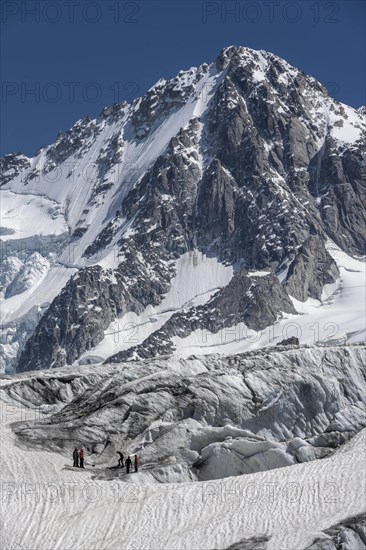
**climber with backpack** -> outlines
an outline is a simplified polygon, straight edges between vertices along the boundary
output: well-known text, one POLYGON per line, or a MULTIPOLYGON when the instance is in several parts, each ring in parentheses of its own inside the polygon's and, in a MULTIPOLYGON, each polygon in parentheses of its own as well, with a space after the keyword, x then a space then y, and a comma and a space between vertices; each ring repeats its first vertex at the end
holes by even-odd
POLYGON ((117 452, 118 456, 119 454, 118 466, 119 468, 123 468, 124 466, 124 456, 122 452, 118 451, 117 452))
POLYGON ((73 467, 79 467, 79 455, 77 447, 76 446, 73 452, 73 467))
POLYGON ((82 448, 80 448, 79 453, 80 468, 84 468, 84 453, 82 448))

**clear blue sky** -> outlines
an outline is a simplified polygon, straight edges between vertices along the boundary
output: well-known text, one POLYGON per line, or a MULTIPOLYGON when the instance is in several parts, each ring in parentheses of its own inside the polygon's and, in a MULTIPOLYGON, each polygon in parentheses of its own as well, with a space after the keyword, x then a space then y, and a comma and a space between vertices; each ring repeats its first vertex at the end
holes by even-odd
POLYGON ((180 70, 215 60, 222 47, 234 44, 271 51, 325 84, 336 99, 356 107, 365 104, 365 76, 366 56, 365 35, 366 17, 365 2, 354 0, 302 0, 292 1, 270 0, 217 1, 203 2, 195 0, 177 1, 136 1, 120 2, 116 0, 92 1, 77 0, 9 1, 3 0, 1 6, 1 155, 16 151, 31 155, 40 147, 55 140, 58 129, 65 131, 78 119, 87 115, 96 116, 103 106, 141 95, 161 77, 170 78, 180 70))

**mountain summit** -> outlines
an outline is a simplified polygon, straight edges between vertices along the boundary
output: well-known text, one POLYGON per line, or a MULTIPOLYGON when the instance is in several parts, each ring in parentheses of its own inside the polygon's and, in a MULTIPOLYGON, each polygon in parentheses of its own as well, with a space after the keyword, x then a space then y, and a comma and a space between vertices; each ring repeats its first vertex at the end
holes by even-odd
POLYGON ((10 372, 103 361, 152 357, 160 354, 242 350, 283 340, 292 324, 302 339, 356 341, 363 338, 361 295, 365 265, 358 258, 366 253, 365 186, 366 166, 365 149, 366 125, 364 109, 355 110, 331 98, 323 85, 271 53, 233 46, 223 49, 214 63, 183 71, 171 80, 160 79, 144 96, 132 102, 105 107, 97 119, 84 118, 30 159, 19 153, 1 158, 1 243, 4 266, 1 276, 2 368, 10 372), (343 308, 339 318, 340 300, 343 308))

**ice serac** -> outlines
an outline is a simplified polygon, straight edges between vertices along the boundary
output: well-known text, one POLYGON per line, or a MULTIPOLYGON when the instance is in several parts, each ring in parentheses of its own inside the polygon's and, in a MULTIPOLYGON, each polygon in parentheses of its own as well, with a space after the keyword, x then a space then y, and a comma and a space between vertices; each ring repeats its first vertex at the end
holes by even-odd
POLYGON ((366 514, 361 514, 361 515, 349 518, 348 518, 324 531, 321 537, 318 538, 309 546, 304 550, 336 550, 340 548, 347 550, 357 549, 362 550, 366 548, 366 514))
POLYGON ((48 270, 49 268, 49 264, 48 260, 35 251, 26 261, 19 270, 16 275, 12 280, 10 284, 6 287, 5 298, 7 298, 24 292, 33 286, 38 284, 48 270))
MULTIPOLYGON (((1 239, 7 243, 26 232, 29 246, 41 236, 51 245, 36 251, 49 262, 51 275, 62 265, 62 285, 50 285, 48 276, 39 279, 38 292, 47 287, 47 309, 37 326, 17 348, 18 370, 64 365, 79 360, 81 355, 103 342, 110 324, 133 312, 148 317, 147 311, 163 301, 177 273, 179 258, 194 250, 234 269, 238 282, 240 270, 269 273, 240 299, 241 313, 234 309, 233 284, 226 289, 216 284, 217 299, 208 293, 198 304, 170 305, 171 324, 166 318, 163 327, 151 321, 151 348, 138 350, 139 357, 174 351, 171 339, 181 325, 181 333, 189 333, 194 323, 214 330, 237 319, 251 327, 269 326, 286 314, 296 316, 287 294, 301 303, 309 298, 321 300, 323 286, 338 279, 337 269, 321 243, 331 242, 348 255, 362 257, 365 253, 365 110, 355 110, 332 99, 323 85, 271 53, 233 46, 223 49, 215 62, 181 72, 169 81, 162 79, 143 96, 132 102, 106 107, 97 119, 83 118, 53 144, 43 148, 30 160, 17 154, 3 158, 3 189, 9 201, 31 204, 41 227, 13 219, 12 209, 6 206, 1 239), (74 278, 75 270, 88 291, 80 292, 74 278), (46 216, 52 219, 50 234, 58 235, 57 246, 47 231, 46 216), (220 321, 220 307, 228 318, 220 321), (217 311, 210 309, 215 298, 217 311), (96 307, 103 309, 98 318, 96 307)), ((18 266, 13 258, 7 268, 7 283, 14 289, 18 266)), ((31 292, 25 283, 16 297, 26 305, 31 292)), ((15 247, 4 254, 25 262, 24 254, 15 247)), ((358 334, 362 330, 357 321, 348 333, 358 334)), ((237 292, 247 292, 248 280, 237 292)), ((15 296, 3 297, 8 306, 15 296)))
POLYGON ((1 432, 1 479, 8 496, 2 511, 1 548, 13 549, 86 548, 158 548, 163 550, 196 548, 238 550, 308 549, 317 550, 360 550, 365 544, 365 451, 366 435, 364 410, 365 376, 365 346, 302 347, 295 349, 274 349, 227 357, 220 356, 159 359, 130 363, 80 366, 0 376, 0 398, 4 413, 1 432), (126 473, 125 468, 117 468, 118 451, 139 456, 139 472, 126 473), (72 468, 72 452, 75 445, 84 447, 85 469, 72 468), (61 485, 67 498, 55 498, 61 485))
POLYGON ((365 346, 303 347, 269 349, 226 357, 218 355, 194 357, 186 359, 164 358, 126 363, 85 366, 24 374, 16 382, 4 386, 3 390, 14 400, 46 413, 13 425, 19 444, 28 448, 53 450, 70 457, 75 440, 87 450, 89 463, 95 464, 95 475, 111 478, 119 474, 108 469, 116 463, 116 451, 123 448, 126 454, 138 453, 147 481, 162 483, 217 479, 275 469, 325 458, 341 450, 365 425, 365 346))

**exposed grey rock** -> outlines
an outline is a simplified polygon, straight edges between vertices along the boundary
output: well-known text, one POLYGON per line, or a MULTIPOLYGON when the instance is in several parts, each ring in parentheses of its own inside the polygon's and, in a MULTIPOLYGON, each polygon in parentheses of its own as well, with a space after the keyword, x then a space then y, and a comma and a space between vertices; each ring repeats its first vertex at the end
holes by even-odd
POLYGON ((26 156, 19 152, 20 153, 13 153, 6 155, 0 159, 0 187, 4 185, 19 175, 22 171, 30 166, 30 162, 26 156))
POLYGON ((320 212, 324 229, 331 239, 344 250, 363 256, 366 252, 365 242, 363 237, 366 233, 366 158, 363 150, 354 146, 339 151, 339 145, 328 136, 322 149, 314 156, 309 165, 310 179, 310 190, 313 194, 321 197, 320 212))
POLYGON ((290 338, 282 340, 275 345, 280 346, 287 346, 296 345, 300 345, 300 342, 298 338, 294 336, 291 336, 290 338))
POLYGON ((87 117, 77 122, 71 129, 66 132, 65 136, 60 137, 55 144, 47 149, 47 161, 44 166, 43 171, 45 173, 49 172, 73 155, 80 158, 88 151, 92 144, 95 137, 100 133, 100 129, 97 124, 88 117, 87 117))
POLYGON ((151 334, 142 344, 128 349, 108 358, 106 362, 118 362, 131 359, 154 357, 171 353, 175 350, 171 340, 174 335, 184 338, 194 331, 200 329, 215 333, 224 328, 243 322, 251 329, 258 331, 272 324, 285 313, 296 313, 294 306, 286 293, 280 285, 276 276, 272 273, 265 276, 250 276, 246 270, 242 268, 232 279, 228 285, 216 293, 212 299, 205 305, 189 308, 188 311, 176 313, 157 331, 151 334))
POLYGON ((324 536, 315 540, 306 550, 362 550, 366 548, 366 515, 363 514, 352 518, 348 518, 324 531, 324 536))
POLYGON ((226 550, 266 550, 267 546, 267 543, 270 539, 264 536, 257 536, 259 537, 254 537, 247 539, 243 539, 240 541, 229 546, 226 550))
MULTIPOLYGON (((119 317, 127 311, 141 312, 148 304, 158 303, 162 294, 167 291, 167 283, 172 275, 165 263, 161 263, 160 269, 156 266, 156 278, 151 278, 147 265, 140 265, 133 252, 129 251, 129 261, 123 263, 115 273, 112 282, 112 272, 103 270, 100 266, 94 266, 80 270, 76 276, 72 277, 59 295, 54 299, 49 308, 40 321, 35 332, 27 342, 24 350, 19 358, 18 371, 41 369, 46 363, 49 368, 72 363, 85 351, 96 345, 104 337, 104 331, 115 317, 119 317)), ((153 252, 150 259, 154 260, 153 252)))
POLYGON ((288 271, 285 288, 290 295, 304 303, 309 297, 320 300, 324 285, 336 282, 339 276, 339 271, 335 262, 325 248, 323 241, 318 237, 314 236, 310 236, 303 244, 300 248, 288 271))
MULTIPOLYGON (((282 310, 286 292, 303 302, 309 297, 320 299, 324 285, 337 279, 338 270, 321 242, 329 237, 348 253, 362 255, 366 253, 365 188, 366 175, 364 110, 353 113, 359 137, 352 142, 337 141, 333 130, 347 124, 346 108, 328 96, 327 90, 313 78, 292 67, 273 54, 233 46, 223 50, 214 64, 183 71, 169 81, 162 79, 140 99, 104 108, 97 120, 86 118, 79 121, 53 144, 42 150, 46 161, 29 171, 29 161, 20 155, 6 156, 2 161, 8 183, 23 170, 28 182, 59 167, 71 184, 72 170, 64 168, 84 158, 104 128, 118 121, 117 127, 93 155, 98 171, 87 202, 69 236, 69 244, 84 238, 92 231, 93 236, 83 252, 84 265, 98 263, 98 255, 113 246, 122 263, 116 272, 105 275, 109 282, 98 283, 98 268, 84 267, 79 276, 89 290, 82 296, 71 285, 64 289, 40 323, 27 349, 30 360, 22 356, 19 369, 62 365, 76 359, 78 354, 99 342, 109 321, 117 314, 142 310, 143 305, 159 303, 170 285, 174 270, 164 267, 184 253, 196 249, 227 264, 243 265, 248 269, 269 269, 276 273, 289 268, 287 281, 279 296, 278 286, 274 283, 263 289, 267 302, 259 301, 258 312, 251 306, 244 320, 252 327, 272 323, 279 311, 289 311, 289 301, 282 310), (137 178, 132 168, 125 173, 125 150, 127 144, 142 145, 141 152, 151 147, 150 138, 175 113, 190 106, 197 98, 205 107, 204 112, 193 110, 188 123, 177 131, 155 158, 150 157, 137 178), (110 198, 109 212, 95 232, 92 214, 110 198), (127 275, 141 282, 141 291, 131 295, 127 275), (97 302, 105 311, 97 322, 88 307, 97 302), (200 84, 205 77, 216 79, 211 90, 200 84), (74 299, 78 305, 70 316, 66 311, 74 299), (324 109, 332 112, 332 124, 323 115, 324 109), (93 301, 93 284, 101 297, 93 301)), ((184 334, 192 330, 182 313, 148 342, 152 349, 143 353, 172 352, 168 330, 184 334)), ((244 316, 225 306, 230 297, 222 295, 220 305, 228 316, 221 324, 225 326, 244 316)), ((198 310, 205 328, 217 330, 220 325, 213 313, 205 315, 198 310)), ((65 203, 66 218, 69 205, 65 203)))

